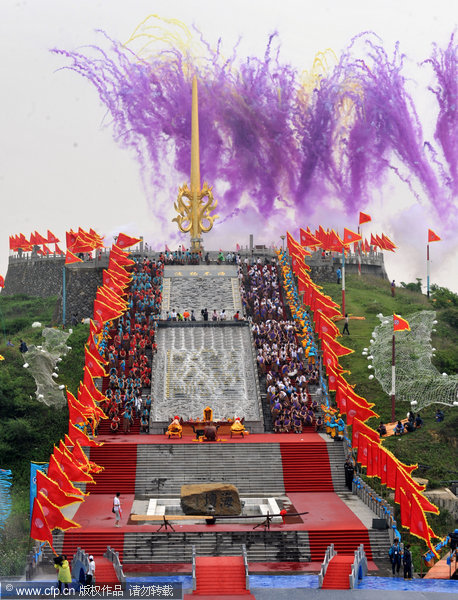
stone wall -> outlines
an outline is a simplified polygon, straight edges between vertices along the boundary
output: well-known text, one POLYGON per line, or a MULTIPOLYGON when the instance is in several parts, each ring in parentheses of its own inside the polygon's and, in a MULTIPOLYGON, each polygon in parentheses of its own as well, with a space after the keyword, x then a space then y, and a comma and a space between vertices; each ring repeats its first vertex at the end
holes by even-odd
POLYGON ((25 294, 29 296, 44 298, 54 296, 61 296, 62 290, 64 258, 39 258, 35 258, 10 260, 7 273, 5 279, 5 284, 2 294, 9 295, 25 294))
MULTIPOLYGON (((43 297, 58 296, 57 322, 62 323, 62 301, 64 258, 41 258, 10 259, 4 287, 2 293, 8 296, 22 294, 34 297, 43 297)), ((107 267, 108 261, 103 259, 99 261, 90 261, 82 263, 77 263, 65 266, 66 292, 66 323, 70 324, 74 313, 78 319, 93 316, 93 301, 98 287, 103 281, 103 268, 107 267)))

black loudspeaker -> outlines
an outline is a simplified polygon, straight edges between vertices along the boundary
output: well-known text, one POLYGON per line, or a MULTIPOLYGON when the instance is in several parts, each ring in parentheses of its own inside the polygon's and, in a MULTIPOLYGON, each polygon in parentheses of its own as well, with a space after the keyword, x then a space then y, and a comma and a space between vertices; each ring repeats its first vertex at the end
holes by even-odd
POLYGON ((388 525, 386 519, 382 518, 373 518, 372 524, 372 528, 375 529, 380 530, 384 530, 388 528, 388 525))

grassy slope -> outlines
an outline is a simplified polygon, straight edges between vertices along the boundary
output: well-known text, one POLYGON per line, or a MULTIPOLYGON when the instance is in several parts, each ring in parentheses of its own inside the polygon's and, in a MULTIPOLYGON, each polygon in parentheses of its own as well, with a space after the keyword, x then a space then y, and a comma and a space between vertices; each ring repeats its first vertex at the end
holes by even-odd
MULTIPOLYGON (((23 360, 19 352, 19 340, 24 339, 28 345, 42 343, 42 328, 31 328, 32 323, 37 320, 44 326, 51 326, 56 304, 56 298, 44 299, 28 298, 24 296, 4 297, 0 296, 0 353, 6 359, 0 362, 0 468, 11 469, 13 473, 12 512, 0 537, 0 576, 17 575, 23 572, 26 555, 29 549, 29 485, 30 461, 43 462, 48 460, 54 445, 67 432, 68 410, 64 408, 57 410, 37 401, 35 397, 35 383, 33 378, 23 366, 23 360), (8 339, 13 343, 13 347, 5 346, 8 339)), ((83 347, 88 335, 89 326, 78 325, 67 341, 73 349, 60 363, 59 382, 67 385, 74 393, 83 373, 84 358, 83 347)))
MULTIPOLYGON (((378 278, 362 277, 348 276, 346 282, 346 309, 349 315, 366 317, 364 321, 350 320, 350 335, 339 338, 340 342, 355 350, 353 354, 341 358, 341 365, 352 372, 347 377, 350 383, 356 384, 356 392, 375 404, 375 409, 385 423, 391 421, 391 399, 383 390, 376 379, 369 380, 368 360, 361 353, 365 347, 369 348, 371 335, 375 327, 380 324, 377 314, 390 315, 394 312, 408 319, 408 315, 418 311, 435 309, 435 304, 431 302, 422 294, 404 289, 397 289, 395 298, 391 297, 389 282, 378 278)), ((440 405, 446 416, 443 423, 434 422, 434 413, 439 405, 434 405, 421 411, 426 426, 411 435, 389 439, 384 442, 400 459, 408 463, 418 463, 424 466, 415 473, 429 478, 431 485, 436 486, 442 481, 458 479, 458 446, 455 432, 458 424, 458 410, 440 405)), ((437 312, 438 324, 432 342, 437 349, 436 356, 436 365, 440 371, 446 370, 445 365, 456 365, 458 344, 458 328, 451 325, 446 312, 450 308, 440 308, 437 312)), ((341 303, 341 288, 336 284, 322 284, 325 291, 337 302, 341 303)), ((396 406, 396 414, 397 418, 404 418, 411 406, 403 401, 396 406)), ((378 426, 379 419, 373 419, 367 422, 373 429, 378 426)))

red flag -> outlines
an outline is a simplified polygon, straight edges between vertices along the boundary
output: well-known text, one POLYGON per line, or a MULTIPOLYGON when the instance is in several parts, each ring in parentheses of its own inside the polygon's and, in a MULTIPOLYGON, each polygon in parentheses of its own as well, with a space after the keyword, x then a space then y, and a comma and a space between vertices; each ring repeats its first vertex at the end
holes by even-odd
POLYGON ((395 244, 384 234, 382 232, 382 241, 384 242, 385 248, 386 250, 394 252, 396 248, 395 244))
POLYGON ((66 232, 66 245, 68 250, 71 250, 73 245, 76 241, 78 234, 72 231, 71 229, 69 232, 66 232))
POLYGON ((375 238, 373 234, 371 232, 371 236, 370 245, 374 247, 379 247, 379 241, 375 238))
POLYGON ((361 433, 375 443, 379 443, 380 439, 378 433, 372 429, 367 425, 356 417, 353 419, 352 432, 352 446, 357 448, 359 435, 361 433))
POLYGON ((124 294, 124 289, 127 284, 121 281, 111 272, 104 270, 103 273, 103 286, 107 287, 116 293, 120 296, 124 294))
POLYGON ((48 228, 47 233, 47 243, 57 243, 60 241, 48 228))
POLYGON ((368 446, 370 441, 365 435, 361 434, 358 441, 357 457, 357 461, 363 466, 367 466, 368 462, 368 446))
POLYGON ((393 331, 403 331, 405 330, 410 331, 410 327, 408 322, 397 315, 393 313, 393 331))
POLYGON ((114 257, 117 263, 122 266, 131 266, 135 264, 134 260, 130 259, 128 254, 115 245, 113 245, 110 251, 110 258, 114 257))
POLYGON ((60 255, 64 255, 64 253, 60 248, 56 242, 55 249, 55 253, 60 255))
POLYGON ((300 228, 300 242, 302 246, 310 247, 311 248, 315 248, 322 245, 322 242, 319 240, 308 231, 303 230, 305 229, 300 228))
POLYGON ((83 262, 82 259, 81 259, 74 255, 71 251, 67 250, 65 262, 65 264, 71 264, 79 262, 83 262))
POLYGON ((93 377, 103 377, 107 376, 107 375, 103 367, 100 363, 101 362, 96 356, 92 355, 86 347, 85 352, 85 364, 88 369, 93 377))
POLYGON ((123 311, 110 306, 95 299, 94 304, 94 321, 98 321, 104 323, 112 320, 120 316, 123 312, 123 311))
POLYGON ((347 425, 351 425, 355 417, 364 422, 373 417, 377 417, 380 416, 369 408, 360 405, 351 397, 347 395, 347 425))
POLYGON ((40 234, 35 231, 35 242, 33 242, 37 245, 39 245, 47 243, 47 240, 40 234))
POLYGON ((424 512, 415 494, 412 494, 411 499, 410 533, 421 539, 425 540, 431 551, 437 556, 437 554, 434 545, 431 541, 431 537, 437 537, 429 526, 424 512))
POLYGON ((328 245, 327 249, 337 252, 342 252, 344 249, 344 243, 340 238, 338 234, 332 229, 329 235, 328 236, 328 245))
POLYGON ((75 442, 78 441, 82 446, 95 447, 102 446, 104 442, 98 443, 91 439, 83 432, 80 429, 69 423, 69 430, 68 434, 69 438, 75 442))
POLYGON ((53 539, 51 531, 49 526, 44 515, 42 508, 37 497, 34 500, 31 523, 30 537, 35 540, 44 542, 48 542, 54 553, 53 543, 53 539))
POLYGON ((67 389, 67 395, 69 414, 69 421, 75 425, 80 425, 88 423, 87 415, 85 413, 84 409, 74 397, 67 389))
POLYGON ((354 352, 354 350, 346 347, 340 344, 339 342, 329 335, 323 332, 321 340, 339 357, 350 354, 354 352))
POLYGON ((97 402, 106 401, 107 398, 103 395, 104 394, 95 387, 94 381, 88 369, 84 368, 83 384, 89 394, 93 400, 97 402))
POLYGON ((441 239, 433 230, 429 229, 428 230, 428 243, 437 241, 441 241, 441 239))
POLYGON ((400 490, 400 503, 401 525, 406 528, 410 530, 411 516, 411 493, 405 491, 402 487, 400 490))
POLYGON ((368 438, 368 452, 367 473, 366 473, 368 477, 380 477, 379 470, 379 441, 375 442, 368 438))
POLYGON ((40 492, 50 499, 53 504, 60 507, 66 506, 74 503, 83 501, 82 495, 74 496, 66 493, 61 489, 57 483, 42 472, 38 470, 36 473, 36 477, 37 493, 40 492))
POLYGON ((120 248, 122 249, 130 247, 139 243, 141 240, 140 238, 136 238, 128 236, 124 233, 120 233, 116 241, 116 245, 120 248))
POLYGON ((362 237, 361 235, 350 230, 346 228, 344 228, 344 234, 343 245, 347 246, 353 243, 355 243, 361 241, 362 237))
POLYGON ((4 277, 0 275, 0 288, 3 288, 4 286, 4 277))
POLYGON ((367 222, 371 222, 371 218, 368 214, 361 212, 359 214, 359 225, 361 225, 367 222))
POLYGON ((82 483, 94 483, 93 478, 89 474, 85 472, 76 464, 71 461, 71 458, 68 457, 57 448, 54 448, 54 452, 52 456, 56 461, 59 466, 63 472, 68 478, 71 481, 82 483))
POLYGON ((53 479, 65 493, 69 494, 80 495, 86 495, 83 492, 74 486, 62 469, 53 454, 51 454, 49 461, 48 473, 49 477, 53 479))
POLYGON ((66 519, 61 512, 60 508, 53 504, 46 496, 39 492, 37 494, 37 498, 42 509, 44 515, 49 526, 50 530, 59 529, 63 531, 73 528, 82 527, 74 521, 66 519))

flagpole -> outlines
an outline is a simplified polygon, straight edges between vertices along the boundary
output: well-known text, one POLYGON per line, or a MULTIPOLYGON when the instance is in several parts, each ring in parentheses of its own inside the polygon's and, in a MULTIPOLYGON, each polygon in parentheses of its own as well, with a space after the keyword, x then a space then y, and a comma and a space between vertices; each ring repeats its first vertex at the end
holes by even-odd
POLYGON ((342 315, 345 315, 345 249, 346 248, 342 247, 342 315))
POLYGON ((62 313, 63 327, 65 327, 66 313, 66 278, 65 265, 64 263, 63 270, 63 296, 62 313))
POLYGON ((391 398, 391 421, 395 423, 395 389, 396 385, 395 368, 395 334, 393 330, 392 343, 392 375, 391 398))
POLYGON ((427 296, 429 299, 430 295, 430 265, 429 246, 429 242, 427 245, 427 296))
MULTIPOLYGON (((361 243, 362 239, 358 242, 358 275, 361 276, 361 243)), ((360 232, 361 227, 358 224, 358 235, 361 235, 361 239, 362 238, 362 234, 360 232)))

